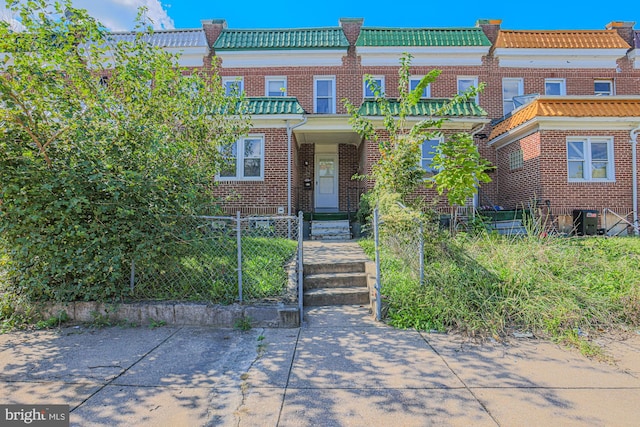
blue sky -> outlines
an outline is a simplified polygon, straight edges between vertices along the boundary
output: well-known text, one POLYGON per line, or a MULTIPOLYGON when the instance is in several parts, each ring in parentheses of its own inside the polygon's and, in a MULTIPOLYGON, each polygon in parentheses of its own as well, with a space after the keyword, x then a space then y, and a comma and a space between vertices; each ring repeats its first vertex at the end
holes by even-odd
MULTIPOLYGON (((592 2, 565 2, 546 0, 528 1, 488 1, 485 6, 479 1, 460 0, 456 1, 416 2, 329 0, 318 2, 308 2, 289 0, 256 1, 204 0, 73 0, 74 6, 86 9, 110 29, 116 31, 131 30, 138 7, 144 5, 149 9, 148 16, 155 24, 156 29, 183 28, 196 28, 201 26, 201 19, 225 18, 230 28, 278 28, 336 26, 340 18, 364 18, 364 26, 417 27, 473 27, 478 19, 501 19, 503 29, 569 29, 603 29, 611 21, 636 21, 636 29, 640 30, 640 8, 634 6, 634 2, 616 2, 598 7, 592 2)), ((0 0, 0 19, 12 20, 11 14, 2 12, 6 0, 0 0)))
MULTIPOLYGON (((177 27, 199 26, 200 19, 215 18, 225 18, 230 28, 270 28, 320 26, 335 26, 341 17, 351 17, 364 18, 365 26, 451 27, 474 26, 478 19, 501 19, 503 29, 603 29, 608 22, 615 21, 640 21, 640 8, 633 6, 633 2, 626 2, 626 6, 591 8, 591 2, 574 3, 582 6, 562 6, 564 2, 544 0, 526 2, 518 1, 489 1, 487 6, 481 6, 481 1, 445 1, 425 2, 368 1, 332 0, 311 3, 291 0, 266 2, 258 1, 233 2, 229 1, 208 1, 185 0, 179 1, 162 1, 177 27)), ((625 2, 612 3, 620 6, 625 2)))

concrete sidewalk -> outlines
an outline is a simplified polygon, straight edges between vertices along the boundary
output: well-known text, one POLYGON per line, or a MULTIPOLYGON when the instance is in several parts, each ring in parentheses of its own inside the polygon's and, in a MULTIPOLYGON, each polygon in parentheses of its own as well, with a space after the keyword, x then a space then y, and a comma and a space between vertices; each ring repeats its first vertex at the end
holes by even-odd
POLYGON ((365 426, 486 425, 514 426, 569 425, 636 426, 640 417, 640 335, 607 343, 617 361, 616 365, 588 360, 578 354, 540 340, 520 339, 507 344, 497 343, 473 344, 454 336, 393 329, 373 321, 364 307, 347 306, 307 309, 307 323, 297 329, 253 329, 247 332, 204 327, 106 328, 69 327, 59 331, 15 332, 0 336, 0 403, 45 404, 70 404, 72 425, 81 426, 365 426))

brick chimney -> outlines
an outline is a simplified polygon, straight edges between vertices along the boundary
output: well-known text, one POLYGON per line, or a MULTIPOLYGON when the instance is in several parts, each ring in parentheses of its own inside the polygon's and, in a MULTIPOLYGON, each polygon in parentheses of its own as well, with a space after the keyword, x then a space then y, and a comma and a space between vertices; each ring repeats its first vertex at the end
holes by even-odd
POLYGON ((476 27, 480 27, 483 31, 492 44, 493 46, 497 39, 499 31, 501 26, 502 20, 481 19, 476 22, 476 27))
POLYGON ((223 30, 227 28, 227 24, 226 20, 222 19, 213 19, 209 20, 201 20, 202 25, 206 36, 208 45, 211 48, 220 35, 223 30))
POLYGON ((624 41, 625 40, 632 48, 634 45, 634 28, 635 22, 623 21, 614 21, 607 24, 605 28, 608 30, 615 29, 624 41))
POLYGON ((339 21, 345 35, 350 44, 350 46, 354 46, 360 33, 361 28, 363 24, 364 18, 340 18, 339 21))

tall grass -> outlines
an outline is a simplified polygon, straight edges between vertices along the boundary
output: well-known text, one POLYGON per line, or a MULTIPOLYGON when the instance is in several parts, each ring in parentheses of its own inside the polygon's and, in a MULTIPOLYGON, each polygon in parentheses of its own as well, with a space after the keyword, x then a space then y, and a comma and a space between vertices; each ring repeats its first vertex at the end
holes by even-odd
MULTIPOLYGON (((388 305, 388 322, 402 328, 453 330, 472 335, 503 335, 516 330, 576 342, 594 332, 625 325, 640 326, 640 238, 512 238, 496 235, 482 235, 478 237, 461 234, 453 238, 442 239, 426 247, 425 282, 423 286, 402 272, 396 257, 382 249, 382 292, 388 305)), ((370 255, 373 251, 373 244, 364 240, 361 245, 370 255)))

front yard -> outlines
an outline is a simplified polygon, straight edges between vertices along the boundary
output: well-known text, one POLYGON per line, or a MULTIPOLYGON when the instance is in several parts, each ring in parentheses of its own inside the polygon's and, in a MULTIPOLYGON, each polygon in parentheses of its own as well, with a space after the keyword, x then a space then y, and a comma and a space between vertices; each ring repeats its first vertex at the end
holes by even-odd
MULTIPOLYGON (((590 337, 611 329, 633 330, 640 327, 640 238, 511 238, 494 235, 476 237, 460 234, 454 239, 441 240, 425 249, 425 280, 423 286, 404 272, 404 263, 391 253, 382 252, 382 293, 388 313, 388 322, 396 327, 461 332, 470 335, 496 338, 517 334, 552 337, 578 346, 586 354, 598 352, 597 346, 591 346, 590 337)), ((368 254, 373 255, 373 243, 367 239, 360 243, 368 254)))

